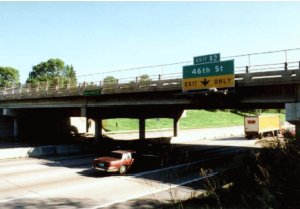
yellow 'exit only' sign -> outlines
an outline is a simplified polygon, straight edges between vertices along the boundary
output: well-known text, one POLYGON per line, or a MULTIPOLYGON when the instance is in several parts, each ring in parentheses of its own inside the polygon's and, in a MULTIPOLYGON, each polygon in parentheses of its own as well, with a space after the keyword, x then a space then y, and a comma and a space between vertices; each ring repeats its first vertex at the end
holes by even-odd
POLYGON ((193 78, 183 79, 182 86, 183 91, 196 90, 206 89, 213 88, 227 88, 234 87, 235 85, 235 77, 233 73, 232 75, 212 76, 207 77, 193 78))
MULTIPOLYGON (((234 64, 234 60, 218 61, 212 59, 211 62, 207 62, 203 63, 186 66, 183 66, 183 75, 182 90, 185 91, 197 90, 201 90, 213 88, 221 89, 228 88, 233 88, 235 85, 234 64)), ((208 56, 201 56, 205 58, 208 56)))

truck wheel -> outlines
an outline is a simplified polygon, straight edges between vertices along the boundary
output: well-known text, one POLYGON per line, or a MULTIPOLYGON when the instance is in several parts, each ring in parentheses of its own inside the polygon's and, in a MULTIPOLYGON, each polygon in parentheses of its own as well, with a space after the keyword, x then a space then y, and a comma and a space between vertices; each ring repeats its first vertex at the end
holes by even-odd
POLYGON ((127 167, 123 165, 123 167, 122 165, 119 169, 119 173, 121 174, 125 174, 127 170, 127 167))

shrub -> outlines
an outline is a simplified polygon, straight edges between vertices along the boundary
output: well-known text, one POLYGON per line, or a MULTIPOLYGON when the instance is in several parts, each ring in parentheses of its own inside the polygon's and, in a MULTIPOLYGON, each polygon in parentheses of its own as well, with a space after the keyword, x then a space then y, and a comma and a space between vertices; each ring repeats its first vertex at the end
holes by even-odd
POLYGON ((299 208, 300 202, 300 157, 299 142, 290 140, 284 142, 276 141, 271 147, 262 149, 259 152, 251 151, 241 156, 236 157, 233 162, 228 165, 227 169, 220 173, 219 178, 210 178, 206 184, 206 189, 214 194, 217 205, 232 208, 254 208, 258 209, 262 208, 287 209, 292 209, 299 208), (226 188, 222 187, 212 189, 210 185, 225 185, 223 184, 232 185, 226 188), (212 183, 211 181, 220 182, 218 183, 212 183))

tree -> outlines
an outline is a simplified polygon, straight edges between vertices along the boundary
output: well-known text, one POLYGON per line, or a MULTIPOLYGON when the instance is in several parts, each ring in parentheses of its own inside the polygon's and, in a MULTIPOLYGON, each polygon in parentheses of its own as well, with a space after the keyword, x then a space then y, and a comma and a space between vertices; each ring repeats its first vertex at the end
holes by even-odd
POLYGON ((0 87, 11 86, 14 84, 18 84, 20 81, 19 82, 20 75, 19 77, 19 72, 18 70, 11 67, 0 67, 0 87))
POLYGON ((118 81, 115 77, 111 76, 106 76, 108 77, 105 77, 103 81, 105 85, 106 84, 117 84, 118 82, 118 81))
POLYGON ((150 76, 148 74, 144 74, 140 76, 139 75, 138 82, 144 83, 148 83, 147 82, 151 81, 150 76))
POLYGON ((47 82, 51 85, 60 85, 64 84, 65 85, 69 83, 74 84, 76 83, 76 73, 72 65, 65 65, 64 61, 60 59, 56 58, 58 59, 49 59, 49 60, 45 62, 41 62, 41 63, 35 66, 33 66, 33 70, 29 73, 29 77, 26 82, 26 83, 30 83, 35 84, 39 82, 47 82))

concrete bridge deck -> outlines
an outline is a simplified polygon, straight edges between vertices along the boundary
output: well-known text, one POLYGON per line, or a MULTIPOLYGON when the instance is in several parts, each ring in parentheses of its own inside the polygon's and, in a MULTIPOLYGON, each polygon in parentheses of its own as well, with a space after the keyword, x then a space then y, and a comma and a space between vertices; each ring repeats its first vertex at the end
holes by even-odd
MULTIPOLYGON (((136 93, 147 92, 182 91, 182 78, 176 78, 174 79, 156 80, 152 80, 140 82, 120 83, 106 83, 98 85, 94 83, 86 83, 73 86, 64 86, 60 87, 42 86, 33 87, 29 86, 21 86, 9 88, 5 88, 0 91, 0 101, 14 100, 37 99, 47 98, 64 97, 89 96, 96 96, 110 94, 136 93)), ((293 67, 293 70, 285 69, 286 70, 273 71, 250 73, 236 74, 235 79, 236 87, 257 86, 275 85, 300 84, 300 70, 293 67)))
POLYGON ((279 69, 277 64, 275 72, 272 65, 265 65, 259 66, 262 72, 249 72, 249 68, 246 67, 245 72, 235 74, 235 88, 229 89, 211 89, 208 91, 197 91, 183 92, 181 74, 177 78, 167 79, 161 79, 160 75, 158 80, 150 80, 137 82, 117 83, 99 83, 99 85, 92 83, 87 83, 74 86, 60 86, 53 87, 45 85, 39 85, 34 88, 26 85, 15 87, 2 89, 0 92, 0 108, 4 117, 14 117, 14 134, 18 134, 18 123, 25 131, 30 128, 29 121, 36 121, 33 126, 43 128, 38 124, 42 121, 46 126, 53 127, 58 124, 58 118, 62 118, 74 116, 81 116, 95 120, 96 122, 95 128, 97 136, 101 135, 101 120, 109 118, 137 118, 140 122, 140 138, 145 138, 145 119, 150 118, 170 118, 174 119, 174 135, 177 135, 177 123, 184 109, 253 109, 275 108, 278 109, 286 108, 287 114, 287 120, 300 125, 300 62, 294 62, 290 63, 281 63, 279 69))

